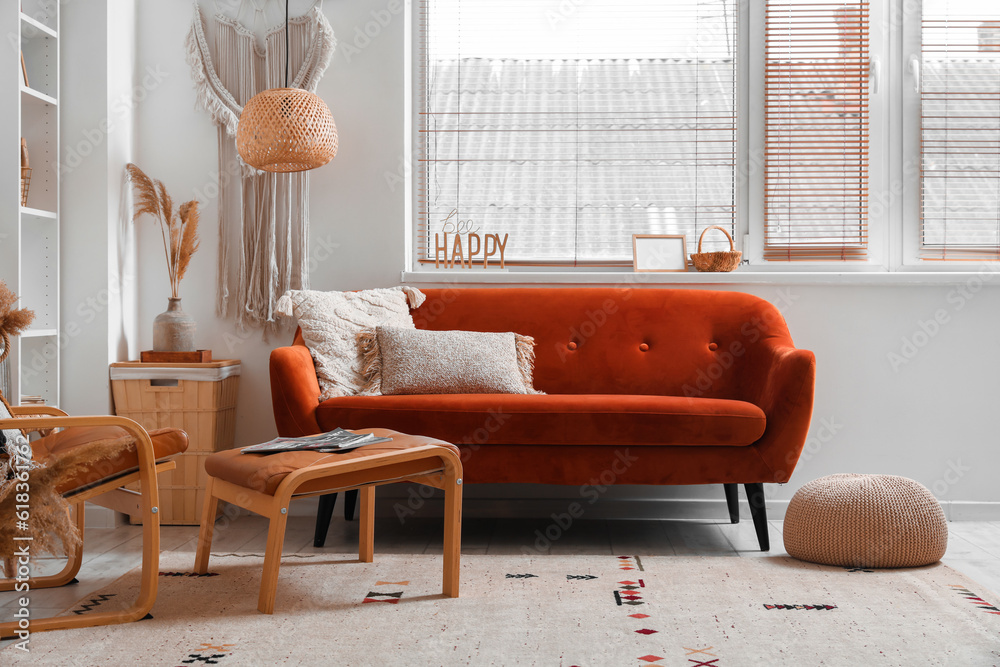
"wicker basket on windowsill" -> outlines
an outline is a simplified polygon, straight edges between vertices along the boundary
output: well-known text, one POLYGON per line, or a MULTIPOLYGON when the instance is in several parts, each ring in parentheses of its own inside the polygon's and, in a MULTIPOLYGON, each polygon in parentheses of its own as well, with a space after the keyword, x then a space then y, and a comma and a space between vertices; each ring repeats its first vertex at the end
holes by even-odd
POLYGON ((691 255, 692 262, 697 270, 703 272, 730 272, 737 268, 741 260, 742 252, 734 250, 734 242, 728 231, 720 226, 714 225, 706 228, 699 237, 698 252, 691 255), (730 244, 730 250, 702 253, 702 242, 706 233, 711 229, 716 229, 724 233, 730 244))

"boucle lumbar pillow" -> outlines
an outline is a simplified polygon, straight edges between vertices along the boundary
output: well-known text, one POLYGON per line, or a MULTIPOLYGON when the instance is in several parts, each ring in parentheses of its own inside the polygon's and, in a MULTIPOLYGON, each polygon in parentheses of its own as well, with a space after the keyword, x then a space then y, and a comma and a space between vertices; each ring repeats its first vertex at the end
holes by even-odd
POLYGON ((411 286, 352 292, 326 292, 306 290, 293 290, 285 293, 277 304, 278 313, 288 316, 295 316, 314 361, 321 391, 320 400, 359 393, 363 383, 362 372, 363 359, 357 340, 358 332, 380 325, 389 325, 403 329, 414 329, 410 308, 418 308, 426 298, 423 293, 411 286))
POLYGON ((517 394, 540 393, 533 389, 534 339, 510 332, 498 333, 458 331, 431 331, 389 326, 379 326, 360 333, 358 339, 364 358, 364 394, 423 394, 498 393, 517 394))

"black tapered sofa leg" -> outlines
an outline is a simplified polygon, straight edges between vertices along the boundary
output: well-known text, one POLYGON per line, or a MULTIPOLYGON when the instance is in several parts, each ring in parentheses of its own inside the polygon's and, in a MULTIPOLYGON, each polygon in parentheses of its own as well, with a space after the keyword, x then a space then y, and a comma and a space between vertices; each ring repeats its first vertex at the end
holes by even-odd
POLYGON ((314 547, 321 548, 324 546, 338 493, 333 493, 320 496, 314 535, 314 547))
POLYGON ((344 516, 346 521, 353 521, 355 517, 355 512, 359 495, 359 491, 356 489, 345 491, 344 496, 345 501, 344 506, 344 516))
POLYGON ((767 522, 764 491, 762 483, 750 483, 744 485, 750 507, 751 514, 759 544, 762 551, 769 551, 770 545, 769 546, 768 526, 767 522))
POLYGON ((738 484, 733 483, 731 484, 724 484, 725 495, 731 523, 735 524, 739 522, 740 518, 738 488, 738 484))

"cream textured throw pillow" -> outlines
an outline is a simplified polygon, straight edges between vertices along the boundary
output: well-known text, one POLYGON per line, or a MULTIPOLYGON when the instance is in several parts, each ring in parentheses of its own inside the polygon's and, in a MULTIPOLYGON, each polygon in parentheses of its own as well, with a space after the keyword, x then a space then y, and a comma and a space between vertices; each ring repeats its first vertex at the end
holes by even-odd
POLYGON ((533 394, 532 375, 534 360, 534 338, 513 333, 493 333, 458 331, 431 331, 380 325, 376 329, 360 333, 358 338, 364 357, 364 375, 366 382, 362 394, 436 394, 481 393, 533 394))
POLYGON ((297 290, 286 292, 278 302, 277 309, 280 314, 296 317, 305 342, 313 357, 321 391, 320 400, 359 393, 362 386, 362 355, 356 338, 360 332, 383 324, 406 329, 414 329, 410 308, 418 308, 426 298, 423 293, 411 286, 353 292, 328 292, 297 290))

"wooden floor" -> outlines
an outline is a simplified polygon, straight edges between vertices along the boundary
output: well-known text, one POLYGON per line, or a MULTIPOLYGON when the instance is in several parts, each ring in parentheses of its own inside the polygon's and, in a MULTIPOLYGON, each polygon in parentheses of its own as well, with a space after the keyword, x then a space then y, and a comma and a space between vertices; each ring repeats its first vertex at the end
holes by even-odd
MULTIPOLYGON (((771 552, 759 552, 752 523, 747 517, 738 524, 723 522, 632 520, 576 520, 568 530, 561 530, 549 519, 466 519, 463 526, 463 554, 520 554, 527 549, 546 554, 581 554, 737 557, 783 557, 781 521, 770 521, 771 552), (546 545, 539 537, 558 533, 563 533, 546 545)), ((122 526, 112 529, 87 528, 85 560, 79 577, 80 583, 53 590, 36 590, 30 592, 33 617, 60 612, 86 595, 100 589, 141 562, 141 526, 122 526)), ((1000 522, 950 522, 950 538, 945 562, 994 592, 1000 593, 1000 522)), ((379 553, 440 553, 443 533, 440 519, 411 518, 403 523, 392 517, 376 519, 375 542, 376 560, 379 553)), ((290 516, 284 547, 284 554, 327 552, 357 554, 358 523, 343 520, 338 503, 325 548, 321 550, 312 546, 314 518, 307 515, 290 516)), ((263 553, 266 543, 266 522, 257 516, 241 516, 230 522, 223 519, 217 526, 212 553, 263 553)), ((198 527, 164 526, 161 537, 163 550, 188 554, 193 565, 198 527)), ((0 593, 0 617, 9 618, 18 602, 14 593, 0 593)), ((54 567, 54 562, 41 563, 46 570, 54 567)))

